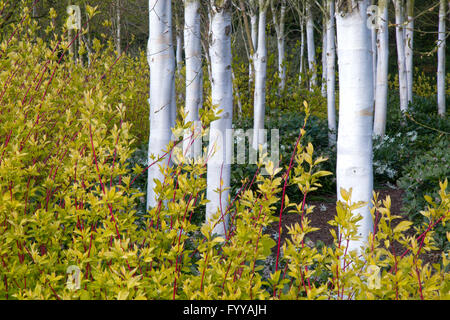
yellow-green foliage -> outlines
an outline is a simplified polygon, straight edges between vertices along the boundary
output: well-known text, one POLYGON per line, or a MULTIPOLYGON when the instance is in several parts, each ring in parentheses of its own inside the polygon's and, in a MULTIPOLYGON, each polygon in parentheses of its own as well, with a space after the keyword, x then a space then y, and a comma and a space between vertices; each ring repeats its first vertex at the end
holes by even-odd
MULTIPOLYGON (((305 100, 309 103, 310 109, 312 115, 325 119, 327 118, 327 98, 322 96, 320 85, 309 88, 309 80, 313 72, 306 71, 300 80, 297 73, 291 75, 292 71, 291 61, 298 59, 293 55, 287 56, 285 63, 288 73, 284 90, 280 91, 276 56, 272 54, 268 56, 267 67, 266 96, 266 110, 275 109, 289 110, 297 112, 305 100)), ((254 81, 249 83, 249 69, 247 59, 243 62, 240 56, 234 56, 233 66, 234 78, 233 82, 234 90, 235 106, 237 103, 237 99, 240 99, 242 106, 242 113, 247 116, 252 116, 253 112, 254 88, 254 81)), ((338 110, 339 102, 339 98, 337 93, 336 98, 336 109, 338 110)))
MULTIPOLYGON (((259 175, 247 183, 225 214, 231 215, 231 226, 225 238, 211 235, 212 226, 191 224, 192 218, 205 205, 206 171, 204 160, 196 163, 183 162, 170 168, 162 167, 167 178, 156 186, 161 202, 142 216, 136 215, 136 206, 142 196, 133 186, 136 178, 144 168, 128 168, 126 160, 131 157, 133 136, 127 117, 127 103, 132 104, 142 87, 123 86, 113 72, 138 72, 142 70, 125 70, 126 64, 115 71, 112 49, 101 50, 97 41, 91 67, 76 65, 63 57, 58 63, 63 50, 52 52, 56 39, 48 49, 42 40, 25 41, 28 29, 21 30, 22 37, 1 44, 0 73, 1 84, 0 145, 0 299, 322 299, 449 299, 448 252, 442 255, 442 265, 424 265, 418 253, 433 249, 432 235, 435 225, 448 222, 450 205, 446 182, 440 184, 440 202, 426 198, 431 207, 422 213, 430 222, 417 230, 419 237, 405 236, 409 223, 402 223, 392 230, 389 197, 381 204, 376 198, 372 212, 379 228, 360 257, 346 250, 346 241, 355 237, 356 225, 360 218, 351 214, 360 204, 351 204, 351 192, 341 191, 345 201, 337 204, 337 217, 329 224, 339 227, 340 234, 333 233, 335 246, 320 249, 305 245, 305 237, 313 230, 309 218, 313 211, 306 201, 308 193, 321 186, 318 179, 330 173, 318 170, 318 165, 326 159, 315 156, 312 144, 304 146, 300 139, 290 167, 275 169, 271 162, 263 164, 270 175, 259 175), (289 229, 290 238, 282 248, 264 231, 271 222, 276 222, 280 201, 284 210, 299 213, 302 224, 296 224, 289 229), (297 185, 304 198, 303 203, 291 203, 283 192, 289 184, 297 185), (395 256, 390 249, 394 239, 411 249, 402 256, 395 256), (273 251, 277 252, 277 265, 264 266, 273 251), (80 269, 79 278, 67 272, 80 269)), ((214 110, 202 110, 203 133, 214 116, 214 110)), ((142 56, 140 61, 129 62, 128 67, 143 67, 142 56)), ((68 44, 63 40, 61 49, 68 44)), ((132 114, 129 121, 136 121, 132 114)))
MULTIPOLYGON (((437 92, 437 86, 436 77, 428 76, 424 72, 415 67, 414 73, 413 90, 413 94, 424 97, 431 97, 436 96, 437 92)), ((390 90, 398 91, 399 87, 398 74, 393 75, 389 74, 388 79, 388 85, 390 90)), ((446 94, 449 95, 450 93, 450 74, 447 74, 446 77, 446 94)))

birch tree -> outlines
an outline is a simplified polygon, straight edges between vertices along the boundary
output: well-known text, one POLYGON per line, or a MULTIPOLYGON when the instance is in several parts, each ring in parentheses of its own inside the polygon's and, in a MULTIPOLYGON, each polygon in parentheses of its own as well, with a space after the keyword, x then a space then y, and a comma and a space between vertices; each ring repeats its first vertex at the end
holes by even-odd
POLYGON ((369 204, 371 200, 373 185, 372 152, 373 91, 373 80, 371 39, 370 32, 367 26, 367 8, 370 0, 338 0, 336 8, 336 15, 339 79, 340 88, 339 93, 339 117, 337 151, 337 182, 338 200, 344 200, 340 190, 352 190, 351 199, 352 204, 362 200, 366 204, 353 212, 363 217, 359 224, 357 235, 361 237, 359 241, 353 240, 349 242, 348 250, 357 249, 366 242, 373 225, 369 204))
POLYGON ((276 0, 271 0, 270 2, 273 20, 274 27, 276 32, 277 39, 278 57, 278 75, 280 80, 279 87, 280 91, 284 90, 286 82, 286 77, 285 54, 286 41, 285 34, 285 27, 286 5, 286 0, 281 0, 279 15, 276 6, 275 2, 279 2, 276 0))
POLYGON ((251 58, 250 69, 249 70, 250 81, 253 81, 254 77, 255 63, 255 57, 258 39, 258 24, 257 5, 256 0, 250 0, 249 2, 250 8, 249 12, 250 12, 251 37, 251 47, 253 48, 251 58))
POLYGON ((329 17, 329 12, 327 12, 327 1, 323 0, 322 3, 323 14, 322 25, 322 73, 321 92, 323 97, 326 97, 327 93, 326 85, 327 79, 327 47, 328 43, 327 38, 328 34, 327 33, 327 28, 329 17))
POLYGON ((221 112, 218 120, 213 121, 210 126, 209 147, 209 157, 207 165, 207 198, 210 202, 206 206, 206 217, 207 223, 214 224, 213 234, 225 235, 227 232, 228 222, 229 218, 226 214, 226 210, 228 203, 230 180, 231 159, 230 159, 232 144, 231 138, 227 138, 227 129, 230 134, 232 124, 233 102, 231 62, 232 64, 231 45, 231 0, 211 0, 211 41, 209 49, 210 53, 212 81, 211 85, 212 105, 217 107, 221 112), (219 217, 218 223, 214 219, 215 215, 219 217))
POLYGON ((328 137, 329 141, 329 145, 332 146, 336 144, 336 121, 335 98, 335 66, 336 62, 335 33, 335 0, 327 0, 326 5, 326 9, 327 21, 326 30, 327 36, 326 67, 327 71, 326 74, 327 106, 328 128, 329 132, 328 137))
POLYGON ((179 75, 183 64, 183 44, 184 26, 182 17, 183 13, 183 3, 180 1, 176 1, 173 9, 173 13, 175 25, 175 35, 176 45, 175 50, 176 70, 179 75))
POLYGON ((446 111, 446 105, 445 96, 446 92, 445 83, 445 59, 446 37, 446 24, 445 20, 446 16, 446 0, 440 0, 439 13, 438 41, 438 56, 437 79, 437 89, 438 111, 438 115, 444 116, 446 111))
POLYGON ((255 79, 254 102, 254 124, 253 128, 254 132, 252 145, 254 149, 258 150, 258 147, 264 143, 264 133, 263 135, 265 112, 266 79, 267 67, 267 57, 266 34, 265 30, 266 26, 266 21, 267 9, 271 0, 259 0, 258 35, 258 44, 255 57, 255 79))
POLYGON ((314 25, 312 7, 312 0, 306 0, 306 38, 307 42, 308 64, 308 68, 311 73, 310 86, 311 91, 312 87, 317 85, 316 59, 315 56, 314 32, 314 25))
MULTIPOLYGON (((169 156, 164 156, 166 147, 170 142, 172 135, 171 128, 174 124, 175 108, 175 86, 174 79, 175 67, 174 52, 172 40, 172 20, 171 1, 149 0, 149 22, 148 61, 150 69, 150 96, 149 100, 150 108, 150 130, 148 154, 148 159, 149 163, 161 158, 160 165, 169 165, 169 156)), ((157 198, 154 189, 156 184, 155 180, 163 182, 164 175, 159 168, 158 163, 150 167, 148 171, 147 202, 147 208, 154 207, 157 203, 157 198)))
POLYGON ((302 16, 301 16, 299 20, 300 24, 301 39, 300 42, 300 60, 299 65, 300 63, 299 72, 299 83, 303 82, 302 81, 302 77, 304 72, 304 63, 305 43, 305 33, 304 20, 302 16))
POLYGON ((374 134, 378 136, 384 136, 386 125, 387 108, 388 86, 388 74, 389 44, 388 19, 388 0, 379 0, 378 3, 379 10, 379 15, 377 23, 378 31, 377 54, 378 57, 377 62, 377 68, 375 102, 374 131, 374 134))
POLYGON ((404 112, 407 110, 408 104, 408 95, 406 65, 405 47, 404 34, 404 0, 394 0, 395 9, 396 39, 398 62, 399 84, 400 106, 401 111, 404 112))
POLYGON ((413 102, 413 64, 414 30, 414 0, 406 0, 406 16, 407 20, 405 34, 405 63, 407 79, 407 86, 408 102, 413 102))
POLYGON ((199 126, 199 111, 202 106, 203 98, 202 93, 203 89, 202 82, 203 78, 202 67, 201 32, 200 0, 184 0, 185 7, 184 32, 185 54, 186 76, 186 94, 185 103, 186 123, 192 122, 192 130, 185 135, 183 145, 184 155, 189 158, 197 158, 201 152, 201 139, 197 138, 199 126))
MULTIPOLYGON (((374 71, 373 74, 374 82, 373 80, 374 88, 374 92, 376 92, 376 84, 377 64, 377 32, 376 27, 372 27, 371 30, 372 51, 372 55, 373 71, 374 71)), ((373 5, 375 4, 376 0, 372 0, 371 3, 373 5)), ((379 12, 375 13, 378 14, 378 13, 379 12)))
POLYGON ((117 55, 120 56, 121 54, 121 23, 120 0, 116 0, 116 47, 117 55))

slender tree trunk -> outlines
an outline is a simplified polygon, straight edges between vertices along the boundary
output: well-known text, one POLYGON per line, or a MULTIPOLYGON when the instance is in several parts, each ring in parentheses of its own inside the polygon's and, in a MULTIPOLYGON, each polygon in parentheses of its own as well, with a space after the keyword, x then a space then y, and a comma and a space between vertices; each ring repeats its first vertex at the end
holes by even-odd
POLYGON ((201 30, 200 0, 185 0, 184 39, 185 46, 186 72, 186 98, 185 103, 186 123, 192 122, 192 130, 184 138, 183 150, 186 157, 196 159, 201 153, 202 148, 201 141, 201 137, 197 137, 200 128, 199 119, 199 111, 202 106, 203 98, 202 94, 203 88, 202 82, 203 78, 202 69, 201 30))
POLYGON ((404 21, 404 6, 403 0, 395 0, 395 13, 396 33, 397 51, 398 61, 399 83, 400 104, 400 108, 402 112, 406 112, 408 105, 407 75, 406 72, 405 46, 404 35, 404 29, 403 25, 404 21))
POLYGON ((228 136, 232 127, 233 98, 232 85, 232 74, 231 65, 232 61, 231 48, 231 0, 224 0, 219 3, 219 1, 211 0, 211 7, 212 13, 210 55, 211 61, 212 83, 211 82, 212 105, 216 106, 221 110, 220 119, 213 121, 210 126, 209 149, 208 153, 210 156, 207 165, 207 198, 210 202, 206 206, 206 217, 207 223, 214 223, 215 227, 212 232, 224 236, 227 232, 229 218, 226 212, 228 204, 228 199, 230 182, 231 156, 232 141, 228 136), (220 221, 219 223, 215 224, 216 221, 220 221))
MULTIPOLYGON (((172 26, 171 1, 149 0, 149 8, 152 8, 149 13, 149 28, 148 59, 150 70, 150 131, 148 152, 149 154, 148 161, 151 162, 163 156, 166 148, 172 137, 171 128, 173 124, 175 111, 174 109, 175 101, 174 92, 175 88, 174 79, 175 66, 174 53, 172 39, 172 26)), ((155 206, 158 202, 154 189, 156 180, 163 182, 164 176, 156 163, 148 169, 147 208, 155 206)), ((162 165, 169 165, 168 156, 166 156, 158 163, 162 165)))
POLYGON ((301 34, 300 51, 300 58, 299 77, 299 83, 303 82, 302 81, 302 77, 304 72, 304 62, 305 42, 305 38, 304 23, 303 18, 300 18, 300 30, 301 34))
POLYGON ((314 32, 314 24, 312 12, 312 0, 307 0, 306 5, 307 5, 306 10, 307 19, 306 24, 307 51, 308 53, 308 68, 311 73, 310 84, 311 91, 313 87, 317 85, 317 79, 316 62, 315 55, 314 32))
POLYGON ((116 45, 117 55, 120 56, 121 54, 121 21, 120 4, 120 0, 116 0, 116 45))
POLYGON ((353 240, 349 242, 349 250, 359 249, 361 245, 366 244, 369 234, 373 229, 373 223, 370 211, 370 202, 372 197, 373 181, 372 156, 373 91, 373 80, 371 39, 370 32, 367 26, 367 9, 370 0, 346 0, 351 2, 352 12, 344 11, 340 6, 336 15, 337 37, 339 56, 338 62, 339 70, 340 97, 339 120, 337 148, 337 182, 338 200, 343 200, 340 189, 352 190, 351 200, 352 204, 361 201, 368 203, 352 213, 362 215, 357 234, 361 237, 359 241, 353 240))
POLYGON ((332 146, 336 144, 336 120, 335 97, 335 66, 336 62, 335 33, 335 0, 327 0, 327 14, 329 14, 326 27, 327 39, 326 66, 327 71, 326 76, 327 102, 328 126, 329 133, 328 135, 329 145, 332 146))
MULTIPOLYGON (((327 38, 328 34, 327 33, 327 27, 329 18, 327 12, 324 12, 323 16, 322 31, 322 73, 321 92, 323 97, 326 97, 327 93, 326 87, 327 77, 327 45, 328 43, 327 38)), ((327 6, 326 1, 323 2, 325 9, 327 6)))
POLYGON ((266 0, 260 0, 259 9, 259 21, 258 44, 255 61, 255 81, 254 104, 254 124, 253 128, 254 132, 253 139, 253 148, 258 149, 259 145, 264 143, 264 138, 263 131, 264 127, 265 109, 266 81, 267 59, 266 34, 265 35, 267 3, 266 0))
POLYGON ((183 56, 182 58, 183 47, 182 32, 178 30, 176 36, 176 63, 178 72, 181 72, 181 68, 183 63, 183 56))
POLYGON ((446 33, 446 24, 445 20, 446 14, 446 4, 445 0, 440 0, 439 14, 438 43, 438 57, 437 80, 437 89, 438 111, 438 115, 444 116, 446 112, 446 102, 445 97, 446 93, 445 74, 445 63, 446 33))
POLYGON ((382 137, 385 133, 387 110, 388 85, 389 49, 388 15, 388 0, 379 0, 379 7, 382 13, 379 21, 378 38, 378 46, 377 75, 375 106, 374 127, 374 134, 382 137))
POLYGON ((274 24, 277 37, 278 59, 278 74, 280 81, 279 86, 280 92, 284 90, 286 82, 286 77, 285 54, 285 45, 286 41, 285 36, 285 26, 286 4, 286 0, 281 0, 281 5, 279 18, 275 6, 275 0, 270 0, 271 7, 272 11, 273 22, 274 24))
MULTIPOLYGON (((376 28, 372 28, 371 31, 372 48, 372 52, 373 64, 372 62, 374 73, 373 71, 373 76, 374 92, 376 92, 376 84, 377 64, 377 32, 376 28)), ((372 0, 372 5, 374 5, 376 0, 372 0)))
MULTIPOLYGON (((251 37, 253 48, 256 49, 257 47, 258 27, 258 20, 257 16, 256 11, 251 10, 250 22, 251 26, 251 37)), ((255 57, 256 53, 254 49, 253 54, 251 57, 251 61, 249 69, 249 77, 250 83, 254 81, 255 74, 254 76, 255 70, 254 72, 255 66, 255 57)))
POLYGON ((405 35, 405 55, 406 61, 405 59, 406 66, 407 82, 408 102, 413 102, 413 56, 414 24, 414 0, 407 0, 406 5, 407 18, 407 22, 405 35))

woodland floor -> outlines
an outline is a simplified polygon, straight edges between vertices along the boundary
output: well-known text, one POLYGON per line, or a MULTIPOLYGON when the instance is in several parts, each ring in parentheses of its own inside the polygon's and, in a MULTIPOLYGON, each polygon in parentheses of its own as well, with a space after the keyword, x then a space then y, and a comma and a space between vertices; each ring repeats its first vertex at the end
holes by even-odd
MULTIPOLYGON (((322 196, 320 201, 308 201, 307 204, 315 206, 314 211, 308 216, 311 222, 312 227, 320 228, 319 230, 312 232, 307 235, 307 244, 311 245, 319 240, 329 247, 333 242, 333 238, 329 230, 333 227, 328 224, 328 221, 332 220, 336 214, 336 210, 335 206, 336 200, 336 196, 322 196)), ((401 214, 403 190, 386 187, 375 191, 379 193, 379 200, 384 199, 389 194, 391 198, 391 215, 395 215, 402 216, 402 218, 393 220, 393 228, 403 220, 408 220, 401 214)), ((300 215, 291 213, 283 213, 282 220, 282 226, 281 245, 283 245, 286 237, 290 237, 287 227, 296 223, 300 223, 300 215)), ((441 251, 432 251, 430 252, 421 253, 420 257, 424 263, 438 263, 441 256, 441 251)), ((393 243, 392 248, 397 255, 402 255, 406 249, 398 243, 393 243)), ((278 234, 279 225, 276 221, 265 231, 271 234, 278 234)), ((406 234, 411 235, 415 234, 412 227, 406 234)))

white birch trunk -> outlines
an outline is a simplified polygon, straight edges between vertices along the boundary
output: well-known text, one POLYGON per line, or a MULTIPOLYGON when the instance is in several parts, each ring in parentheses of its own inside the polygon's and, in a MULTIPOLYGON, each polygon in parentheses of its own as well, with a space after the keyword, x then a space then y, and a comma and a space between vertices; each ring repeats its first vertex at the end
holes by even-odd
POLYGON ((327 104, 328 126, 329 133, 328 134, 329 145, 332 146, 336 144, 336 120, 335 97, 335 66, 336 62, 335 33, 335 0, 327 0, 327 14, 329 14, 327 21, 326 31, 327 35, 326 69, 326 76, 327 104))
POLYGON ((232 141, 228 136, 232 127, 233 98, 232 85, 232 74, 231 65, 232 61, 231 48, 231 0, 222 1, 222 5, 216 5, 214 0, 211 0, 212 13, 210 54, 212 78, 212 105, 217 106, 222 112, 219 119, 212 122, 210 126, 209 149, 208 153, 210 156, 207 165, 207 198, 210 202, 206 206, 206 217, 207 223, 213 223, 213 217, 218 214, 220 222, 216 224, 212 232, 224 236, 228 231, 228 223, 229 219, 226 213, 228 202, 229 189, 230 184, 231 154, 232 141))
MULTIPOLYGON (((373 64, 372 62, 373 68, 373 76, 374 92, 376 92, 376 84, 377 64, 377 32, 376 28, 372 28, 371 31, 372 50, 373 60, 373 64)), ((372 5, 376 4, 375 3, 375 0, 372 0, 372 5)))
POLYGON ((406 5, 407 18, 407 22, 405 34, 405 59, 406 66, 407 82, 408 102, 413 102, 413 56, 414 24, 414 0, 407 0, 406 5))
MULTIPOLYGON (((326 87, 327 77, 327 43, 328 45, 327 38, 327 26, 329 18, 328 17, 328 13, 324 12, 323 16, 322 37, 322 73, 321 92, 323 97, 326 97, 327 93, 326 87)), ((326 8, 326 2, 324 2, 324 8, 326 8)))
POLYGON ((303 19, 300 19, 300 30, 301 34, 300 51, 300 58, 299 77, 299 83, 303 82, 302 81, 302 77, 304 72, 304 61, 305 43, 305 39, 304 24, 303 19))
POLYGON ((354 214, 360 214, 363 219, 358 222, 359 226, 357 235, 361 237, 359 241, 350 241, 348 250, 357 250, 366 243, 369 233, 373 231, 373 223, 370 211, 370 202, 372 197, 373 181, 372 156, 373 89, 373 80, 371 39, 370 32, 367 26, 367 8, 370 0, 350 0, 352 4, 353 12, 337 12, 336 17, 338 50, 339 54, 338 64, 339 68, 340 99, 338 136, 337 147, 337 186, 338 200, 343 200, 340 193, 341 188, 347 190, 352 189, 351 203, 362 201, 369 203, 359 209, 355 210, 354 214))
MULTIPOLYGON (((149 163, 153 162, 152 157, 156 160, 164 155, 166 148, 172 137, 171 127, 174 121, 175 91, 174 77, 175 67, 174 53, 172 41, 172 30, 171 1, 149 0, 149 7, 153 9, 149 13, 149 29, 148 56, 147 56, 150 69, 150 130, 148 156, 149 163)), ((147 208, 153 207, 158 203, 156 195, 154 191, 155 184, 154 179, 163 182, 164 177, 157 164, 168 165, 168 155, 158 163, 150 167, 148 171, 147 204, 147 208)))
POLYGON ((186 157, 195 159, 200 156, 202 150, 201 137, 198 136, 200 128, 199 119, 199 111, 202 106, 203 98, 202 92, 203 88, 202 82, 203 78, 202 65, 201 33, 200 0, 185 0, 184 39, 185 46, 186 72, 186 89, 185 112, 186 114, 185 123, 192 122, 192 130, 184 136, 183 150, 186 157))
POLYGON ((408 105, 408 97, 407 82, 406 65, 405 48, 404 33, 404 29, 403 25, 404 21, 404 9, 402 0, 394 0, 395 8, 396 37, 398 62, 399 82, 400 108, 402 112, 406 112, 408 105))
POLYGON ((276 10, 274 4, 274 0, 269 0, 271 1, 271 5, 273 20, 274 25, 277 37, 278 59, 278 74, 280 81, 279 86, 280 92, 285 89, 286 79, 285 53, 285 45, 286 41, 285 36, 285 26, 286 4, 286 0, 281 0, 281 5, 279 18, 276 10))
POLYGON ((265 32, 266 24, 266 17, 267 5, 265 0, 260 0, 259 13, 259 20, 258 43, 255 60, 255 80, 254 103, 254 124, 253 129, 254 131, 252 144, 254 149, 258 150, 259 145, 264 143, 264 133, 263 135, 265 112, 266 79, 267 63, 267 57, 266 36, 265 32))
POLYGON ((379 21, 378 38, 378 46, 377 51, 378 51, 376 87, 374 126, 374 134, 378 136, 384 136, 385 132, 386 124, 387 108, 388 86, 389 49, 388 15, 388 0, 379 0, 379 7, 382 13, 379 21))
MULTIPOLYGON (((251 28, 251 38, 253 47, 256 51, 257 43, 258 29, 258 25, 257 21, 258 21, 256 13, 252 9, 250 18, 251 28)), ((251 57, 251 62, 249 68, 249 82, 253 82, 254 78, 255 58, 255 53, 254 51, 251 57)))
POLYGON ((120 56, 121 54, 121 23, 120 4, 120 0, 116 0, 116 45, 117 55, 120 56))
POLYGON ((177 29, 176 36, 176 63, 177 71, 181 73, 181 69, 183 61, 182 53, 183 51, 183 46, 182 33, 178 30, 177 29))
POLYGON ((445 20, 446 14, 446 4, 445 0, 440 0, 439 15, 438 41, 438 57, 437 80, 437 89, 438 111, 438 115, 444 116, 446 112, 446 102, 445 97, 446 93, 445 74, 445 59, 446 37, 446 24, 445 20))
POLYGON ((317 81, 316 62, 315 55, 314 32, 314 23, 313 19, 312 10, 311 0, 307 0, 306 15, 307 15, 306 28, 307 47, 308 57, 308 68, 311 73, 310 84, 310 91, 313 87, 317 85, 317 81))

